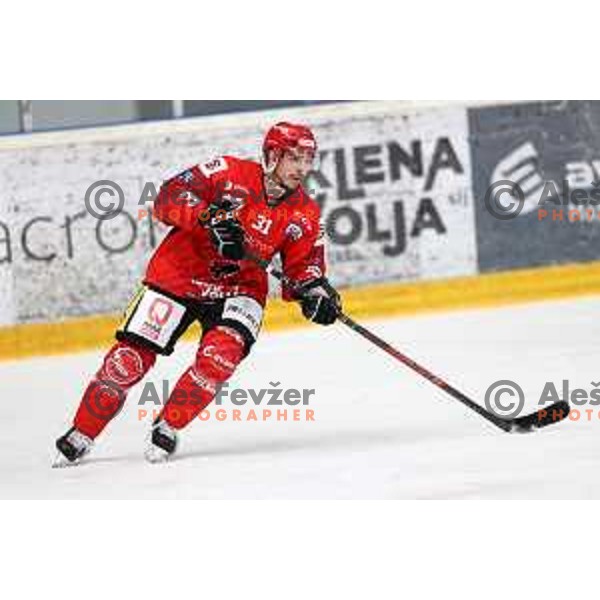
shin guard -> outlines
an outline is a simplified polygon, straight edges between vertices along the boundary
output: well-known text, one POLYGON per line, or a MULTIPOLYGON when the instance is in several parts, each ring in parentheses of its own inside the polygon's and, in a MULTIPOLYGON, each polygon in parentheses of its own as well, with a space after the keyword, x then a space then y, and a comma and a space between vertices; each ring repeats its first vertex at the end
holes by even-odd
POLYGON ((102 366, 88 386, 81 401, 73 423, 76 429, 93 439, 100 433, 111 419, 115 417, 124 404, 128 391, 146 375, 156 361, 156 354, 147 348, 124 341, 115 344, 106 355, 102 366))
POLYGON ((221 326, 213 328, 204 335, 196 356, 195 364, 184 373, 173 390, 165 407, 162 415, 169 425, 177 429, 183 428, 207 406, 214 399, 218 386, 229 379, 244 356, 245 346, 243 337, 236 331, 225 326, 221 326))

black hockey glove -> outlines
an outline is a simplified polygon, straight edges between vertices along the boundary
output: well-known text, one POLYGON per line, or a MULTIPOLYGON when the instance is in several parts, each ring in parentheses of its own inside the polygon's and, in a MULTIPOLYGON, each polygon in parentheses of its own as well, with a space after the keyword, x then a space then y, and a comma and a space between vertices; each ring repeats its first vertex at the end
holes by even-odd
POLYGON ((207 224, 210 233, 211 239, 218 252, 226 259, 239 261, 243 258, 245 253, 244 244, 244 231, 233 210, 226 210, 227 207, 221 207, 212 205, 210 209, 207 224))
POLYGON ((333 288, 326 278, 319 278, 303 284, 298 291, 298 294, 303 314, 307 319, 322 325, 329 325, 334 323, 342 309, 340 296, 337 291, 333 288))

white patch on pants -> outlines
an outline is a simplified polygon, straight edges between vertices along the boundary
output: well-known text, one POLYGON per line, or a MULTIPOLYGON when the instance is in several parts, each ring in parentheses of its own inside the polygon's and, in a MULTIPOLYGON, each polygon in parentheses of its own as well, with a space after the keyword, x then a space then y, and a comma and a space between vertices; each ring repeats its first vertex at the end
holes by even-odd
POLYGON ((163 349, 168 345, 175 331, 181 322, 186 312, 186 307, 178 302, 155 291, 147 289, 136 307, 133 315, 126 326, 125 331, 135 334, 150 341, 163 349))
POLYGON ((229 298, 225 301, 222 318, 237 321, 247 328, 256 341, 262 322, 263 314, 263 306, 252 298, 244 296, 229 298))

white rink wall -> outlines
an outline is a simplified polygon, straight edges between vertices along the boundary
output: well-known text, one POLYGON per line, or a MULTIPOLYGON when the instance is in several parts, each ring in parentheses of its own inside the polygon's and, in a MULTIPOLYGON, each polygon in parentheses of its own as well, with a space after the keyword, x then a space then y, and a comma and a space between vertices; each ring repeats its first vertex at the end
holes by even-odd
MULTIPOLYGON (((531 190, 524 182, 547 182, 560 187, 567 183, 588 195, 600 178, 600 101, 566 101, 515 103, 360 102, 62 132, 0 138, 0 326, 61 321, 69 318, 113 314, 122 310, 143 273, 145 264, 166 230, 147 214, 159 183, 192 165, 226 153, 257 159, 265 130, 277 120, 303 121, 315 129, 320 145, 320 164, 306 185, 322 207, 322 219, 326 230, 331 281, 341 289, 360 288, 369 284, 442 280, 524 268, 598 261, 600 257, 600 212, 586 209, 593 218, 572 218, 572 203, 564 206, 565 218, 540 220, 534 208, 541 200, 541 186, 531 190), (506 177, 521 181, 527 192, 525 209, 513 219, 500 220, 491 214, 486 201, 489 188, 506 177), (116 218, 104 222, 86 212, 85 193, 98 181, 114 182, 123 191, 124 209, 116 218)), ((588 277, 588 287, 600 291, 600 283, 588 277)))
POLYGON ((476 273, 476 254, 466 107, 457 105, 416 107, 405 103, 358 103, 169 122, 0 139, 1 188, 0 205, 0 290, 0 323, 5 325, 114 312, 122 308, 143 271, 145 263, 165 230, 147 217, 139 218, 139 211, 149 205, 160 182, 191 165, 225 153, 257 159, 262 138, 268 125, 283 119, 307 122, 317 133, 321 151, 320 171, 308 184, 323 207, 323 220, 329 235, 329 257, 333 282, 342 287, 383 281, 416 280, 476 273), (124 190, 125 211, 113 220, 99 221, 85 211, 84 197, 88 188, 98 180, 113 180, 124 190))

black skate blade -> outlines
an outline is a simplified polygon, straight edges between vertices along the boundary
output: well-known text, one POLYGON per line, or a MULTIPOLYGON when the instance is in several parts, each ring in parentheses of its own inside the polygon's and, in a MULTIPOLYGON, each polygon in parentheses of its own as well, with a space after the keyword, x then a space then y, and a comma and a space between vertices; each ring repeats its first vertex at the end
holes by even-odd
POLYGON ((570 411, 570 406, 568 402, 564 401, 559 401, 547 407, 538 410, 528 415, 514 419, 512 422, 511 432, 518 433, 526 433, 549 425, 554 424, 566 419, 570 411))

